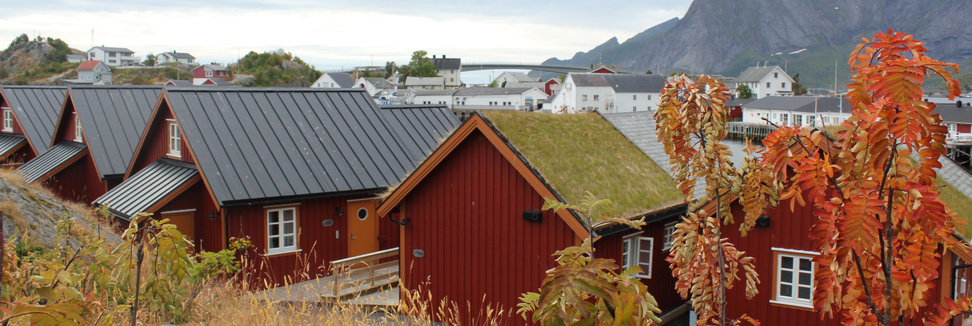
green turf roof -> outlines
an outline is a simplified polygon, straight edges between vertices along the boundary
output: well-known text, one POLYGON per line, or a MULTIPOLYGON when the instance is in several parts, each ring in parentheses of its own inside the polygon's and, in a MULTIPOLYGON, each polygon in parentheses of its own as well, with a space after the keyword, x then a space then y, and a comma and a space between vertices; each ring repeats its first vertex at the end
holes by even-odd
POLYGON ((940 195, 939 197, 950 209, 958 214, 958 218, 968 223, 964 228, 964 232, 959 228, 955 233, 960 233, 967 239, 972 239, 972 200, 964 195, 952 186, 940 178, 939 179, 939 184, 944 186, 940 188, 940 195))
POLYGON ((600 214, 630 217, 680 203, 684 198, 672 178, 610 124, 598 114, 557 114, 498 112, 483 113, 501 133, 555 191, 569 203, 579 204, 588 190, 600 199, 609 199, 614 204, 601 209, 600 214))

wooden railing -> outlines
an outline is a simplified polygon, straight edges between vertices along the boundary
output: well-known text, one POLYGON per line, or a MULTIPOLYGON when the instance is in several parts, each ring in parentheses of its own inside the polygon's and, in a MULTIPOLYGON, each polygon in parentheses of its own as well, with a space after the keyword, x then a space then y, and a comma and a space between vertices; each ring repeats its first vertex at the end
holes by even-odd
POLYGON ((330 262, 334 283, 333 281, 332 295, 337 296, 342 285, 347 285, 341 280, 346 280, 352 283, 356 287, 367 285, 367 288, 373 287, 377 281, 382 281, 389 278, 398 276, 400 272, 396 270, 392 272, 376 274, 376 271, 393 267, 397 267, 399 263, 398 259, 382 263, 378 263, 382 259, 394 257, 399 257, 399 247, 393 248, 333 261, 330 262))

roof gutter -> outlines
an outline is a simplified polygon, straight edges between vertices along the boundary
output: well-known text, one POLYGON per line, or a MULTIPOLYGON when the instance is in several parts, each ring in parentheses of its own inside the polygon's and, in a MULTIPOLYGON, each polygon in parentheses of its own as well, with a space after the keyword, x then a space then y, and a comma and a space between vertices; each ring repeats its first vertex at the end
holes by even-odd
POLYGON ((247 199, 228 201, 224 201, 218 204, 222 207, 249 206, 254 205, 280 204, 311 199, 336 197, 340 196, 366 194, 372 194, 379 193, 385 190, 388 187, 380 187, 382 188, 377 188, 357 190, 338 192, 332 192, 303 195, 282 197, 255 199, 247 199))
MULTIPOLYGON (((647 224, 679 217, 686 215, 688 211, 688 203, 682 203, 676 205, 647 213, 633 219, 641 220, 647 224)), ((633 229, 627 225, 614 223, 602 227, 596 228, 592 232, 595 237, 599 236, 604 237, 619 234, 633 229)))

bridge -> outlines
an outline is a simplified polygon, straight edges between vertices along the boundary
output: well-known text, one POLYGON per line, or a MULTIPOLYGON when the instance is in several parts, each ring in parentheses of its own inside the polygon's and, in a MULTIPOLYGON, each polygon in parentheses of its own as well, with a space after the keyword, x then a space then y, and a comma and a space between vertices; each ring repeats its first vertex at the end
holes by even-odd
POLYGON ((550 65, 531 64, 523 63, 462 63, 460 71, 498 70, 536 70, 548 72, 562 73, 565 74, 571 72, 587 72, 592 70, 588 67, 556 66, 550 65))

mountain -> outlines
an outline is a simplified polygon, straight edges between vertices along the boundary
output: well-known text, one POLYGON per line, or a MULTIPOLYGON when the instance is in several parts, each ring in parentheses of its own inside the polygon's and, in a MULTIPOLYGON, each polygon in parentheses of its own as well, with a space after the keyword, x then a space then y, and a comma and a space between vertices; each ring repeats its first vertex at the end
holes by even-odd
POLYGON ((565 60, 560 60, 556 58, 551 58, 544 61, 541 65, 548 65, 571 66, 581 67, 604 63, 617 64, 627 58, 633 57, 637 53, 647 44, 676 24, 680 20, 676 17, 648 29, 630 38, 623 43, 619 43, 617 37, 613 37, 604 43, 587 52, 577 52, 571 59, 565 60))
POLYGON ((972 2, 965 0, 932 0, 919 2, 908 0, 695 0, 683 18, 679 20, 661 34, 639 44, 632 54, 621 57, 613 57, 606 55, 626 44, 599 50, 604 64, 616 64, 628 71, 685 72, 720 74, 734 77, 747 67, 763 62, 785 66, 790 74, 799 73, 804 85, 824 87, 833 86, 836 60, 841 84, 849 78, 847 62, 851 52, 862 37, 870 37, 879 32, 886 32, 889 28, 911 34, 926 44, 929 55, 936 59, 966 65, 972 64, 972 24, 968 24, 964 17, 972 16, 972 2))

